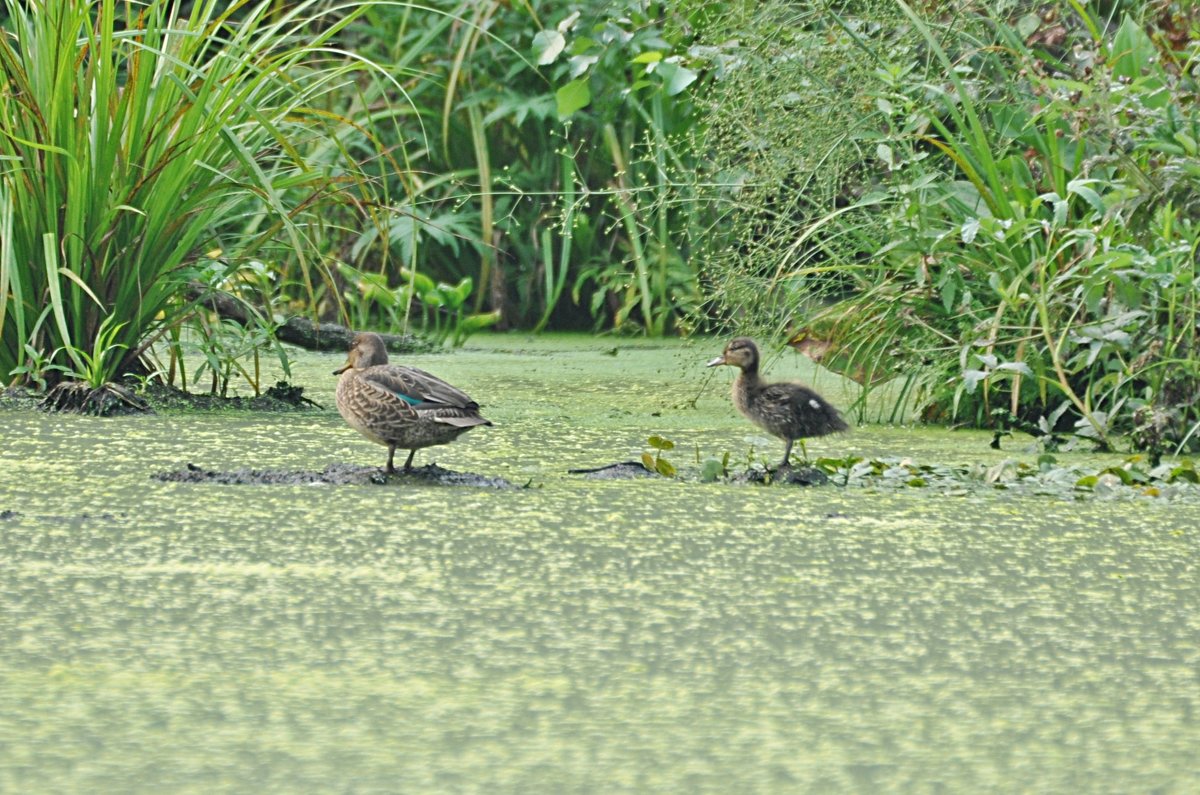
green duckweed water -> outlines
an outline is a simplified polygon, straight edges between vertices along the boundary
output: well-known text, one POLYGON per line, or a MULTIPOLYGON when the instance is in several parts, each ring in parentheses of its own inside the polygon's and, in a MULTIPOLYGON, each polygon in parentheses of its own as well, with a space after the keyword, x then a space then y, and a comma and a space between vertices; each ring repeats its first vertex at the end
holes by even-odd
MULTIPOLYGON (((349 431, 333 409, 335 356, 300 354, 295 378, 326 411, 298 414, 176 414, 103 420, 0 411, 0 792, 145 792, 603 792, 1191 792, 1200 787, 1200 588, 1196 580, 1198 503, 1141 498, 1122 502, 977 490, 956 497, 930 491, 745 486, 647 479, 611 482, 583 480, 565 470, 637 458, 654 432, 676 441, 671 460, 695 474, 695 457, 757 449, 773 460, 782 450, 735 415, 726 396, 731 371, 703 369, 719 342, 651 343, 495 337, 457 353, 411 358, 477 397, 497 426, 472 431, 453 445, 419 452, 416 460, 532 484, 517 491, 436 487, 227 486, 154 482, 152 473, 181 467, 319 469, 332 462, 382 465, 385 452, 349 431)), ((867 426, 809 443, 809 455, 903 456, 937 462, 1033 460, 1018 440, 992 452, 987 434, 867 426)), ((801 359, 775 361, 770 374, 814 376, 801 359)), ((815 383, 837 403, 848 401, 827 373, 815 383)))

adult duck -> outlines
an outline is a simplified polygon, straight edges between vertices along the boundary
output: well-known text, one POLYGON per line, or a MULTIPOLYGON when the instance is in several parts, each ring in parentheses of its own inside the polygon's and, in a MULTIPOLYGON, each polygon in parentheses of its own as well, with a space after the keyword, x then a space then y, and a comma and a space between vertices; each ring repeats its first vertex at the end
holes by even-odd
POLYGON ((471 428, 492 423, 480 415, 478 404, 462 391, 429 373, 417 368, 390 364, 384 340, 375 333, 360 333, 355 337, 349 350, 347 363, 333 373, 339 377, 336 393, 337 408, 348 424, 367 438, 388 448, 387 473, 395 473, 394 455, 397 448, 410 450, 403 471, 410 471, 416 449, 449 443, 471 428))

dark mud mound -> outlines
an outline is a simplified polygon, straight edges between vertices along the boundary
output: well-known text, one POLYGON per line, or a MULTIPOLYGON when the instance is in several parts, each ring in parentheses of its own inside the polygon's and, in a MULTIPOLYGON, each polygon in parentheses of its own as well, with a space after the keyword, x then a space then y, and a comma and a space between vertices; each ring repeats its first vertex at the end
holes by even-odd
POLYGON ((97 416, 114 416, 145 413, 153 413, 149 403, 130 389, 120 384, 110 382, 96 388, 81 381, 62 381, 48 391, 38 405, 42 410, 69 413, 91 414, 97 416))
POLYGON ((653 474, 640 461, 625 461, 594 468, 569 469, 568 474, 580 474, 589 479, 606 480, 628 479, 649 476, 653 474))
POLYGON ((0 391, 0 409, 34 409, 41 398, 22 386, 14 386, 0 391))
POLYGON ((382 468, 357 466, 346 464, 331 464, 322 471, 262 470, 245 468, 229 471, 210 471, 189 463, 183 469, 153 474, 152 479, 166 482, 199 483, 238 485, 432 485, 506 489, 517 487, 506 479, 467 473, 454 472, 432 464, 389 475, 382 468))
POLYGON ((797 467, 788 466, 771 472, 761 469, 750 469, 739 475, 734 475, 729 479, 733 482, 765 484, 783 484, 807 486, 816 486, 823 485, 829 482, 829 476, 819 468, 805 466, 797 467))
POLYGON ((303 387, 280 381, 260 395, 253 397, 224 397, 217 395, 192 393, 169 386, 158 384, 147 385, 142 393, 154 408, 161 410, 199 411, 244 410, 263 412, 291 412, 323 407, 303 395, 303 387))
POLYGON ((218 395, 194 393, 171 386, 154 383, 142 385, 110 383, 96 390, 76 382, 61 382, 42 395, 23 387, 11 387, 0 392, 0 409, 29 409, 40 408, 47 411, 89 414, 99 416, 148 413, 159 411, 191 412, 240 411, 279 413, 324 408, 304 395, 304 387, 280 381, 260 395, 253 397, 223 397, 218 395))

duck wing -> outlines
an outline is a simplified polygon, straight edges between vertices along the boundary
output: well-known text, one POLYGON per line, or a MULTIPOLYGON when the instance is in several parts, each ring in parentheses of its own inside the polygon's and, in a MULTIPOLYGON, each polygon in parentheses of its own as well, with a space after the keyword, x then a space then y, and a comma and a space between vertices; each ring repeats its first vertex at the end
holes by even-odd
POLYGON ((778 416, 780 425, 786 427, 788 434, 797 438, 823 435, 847 430, 848 426, 838 409, 813 390, 801 384, 790 382, 778 382, 765 386, 761 393, 761 399, 768 407, 767 412, 778 416))
POLYGON ((362 382, 379 393, 400 400, 415 410, 456 409, 468 412, 478 411, 479 405, 462 391, 427 372, 413 367, 393 365, 380 365, 365 369, 360 375, 362 382))

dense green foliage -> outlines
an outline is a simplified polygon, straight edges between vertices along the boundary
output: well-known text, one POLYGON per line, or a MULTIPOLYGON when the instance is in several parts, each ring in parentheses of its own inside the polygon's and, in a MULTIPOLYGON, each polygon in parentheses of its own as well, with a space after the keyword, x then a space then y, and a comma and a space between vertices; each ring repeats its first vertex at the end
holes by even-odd
POLYGON ((699 305, 697 276, 682 247, 696 221, 699 204, 681 199, 680 184, 690 182, 695 171, 689 136, 697 121, 690 95, 698 75, 683 64, 689 37, 685 20, 658 3, 455 2, 438 0, 425 7, 379 4, 348 32, 349 47, 395 69, 419 63, 423 75, 405 84, 406 102, 379 137, 405 147, 403 171, 388 175, 387 246, 379 247, 374 227, 349 243, 340 295, 361 324, 408 320, 414 296, 431 320, 441 314, 441 299, 418 276, 471 293, 470 306, 500 314, 478 319, 535 329, 589 325, 661 334, 672 330, 699 305))
MULTIPOLYGON (((0 372, 37 382, 60 370, 96 385, 137 367, 152 342, 190 317, 204 291, 232 282, 276 241, 296 259, 304 282, 319 265, 323 207, 345 199, 359 184, 339 149, 349 124, 330 110, 327 98, 351 85, 362 64, 329 49, 334 36, 353 16, 321 21, 321 9, 313 3, 296 3, 286 12, 273 13, 269 5, 197 3, 183 16, 172 2, 150 2, 134 17, 115 1, 6 4, 9 31, 0 41, 0 239, 0 372), (214 249, 233 249, 230 257, 219 257, 214 249)), ((210 346, 221 338, 206 333, 210 346)))
POLYGON ((1046 435, 1066 427, 1106 445, 1114 432, 1134 432, 1152 450, 1195 441, 1200 399, 1200 283, 1196 279, 1200 208, 1193 186, 1200 173, 1197 18, 1167 4, 1115 7, 1107 18, 1076 4, 983 11, 964 4, 923 15, 902 3, 855 4, 850 17, 841 3, 799 11, 793 4, 779 3, 722 22, 761 42, 711 104, 711 161, 724 179, 729 235, 712 255, 713 309, 731 321, 781 332, 867 385, 900 373, 909 380, 901 402, 915 400, 927 416, 978 424, 1009 423, 1046 435))
POLYGON ((1104 444, 1123 432, 1153 451, 1200 445, 1197 250, 1200 246, 1198 69, 1200 65, 1200 12, 1171 2, 906 4, 900 0, 816 3, 486 2, 242 3, 149 3, 138 15, 110 0, 7 5, 0 74, 0 373, 38 384, 61 370, 95 384, 146 365, 147 354, 166 351, 172 380, 181 346, 193 344, 204 362, 191 376, 222 392, 239 374, 258 389, 258 358, 287 314, 306 313, 363 327, 411 328, 455 345, 485 327, 591 328, 661 335, 701 328, 782 337, 867 386, 902 377, 890 414, 1029 430, 1049 440, 1070 430, 1104 444), (205 307, 213 290, 239 296, 250 323, 221 319, 205 307))

